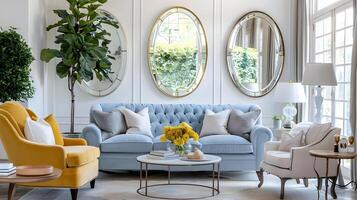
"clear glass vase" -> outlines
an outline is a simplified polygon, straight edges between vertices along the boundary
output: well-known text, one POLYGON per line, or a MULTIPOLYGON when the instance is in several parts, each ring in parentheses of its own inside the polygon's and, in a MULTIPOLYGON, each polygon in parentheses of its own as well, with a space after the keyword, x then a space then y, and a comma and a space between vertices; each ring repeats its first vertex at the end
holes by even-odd
POLYGON ((168 151, 170 151, 174 152, 180 156, 184 156, 184 155, 189 153, 192 152, 192 145, 188 143, 185 144, 181 146, 178 146, 172 143, 168 143, 167 148, 168 151))

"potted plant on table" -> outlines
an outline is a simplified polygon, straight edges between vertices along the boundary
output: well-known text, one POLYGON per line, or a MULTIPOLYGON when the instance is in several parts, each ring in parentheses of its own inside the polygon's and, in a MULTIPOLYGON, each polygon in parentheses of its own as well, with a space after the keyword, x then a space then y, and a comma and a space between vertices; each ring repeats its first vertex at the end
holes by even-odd
POLYGON ((109 74, 112 73, 111 68, 112 63, 110 59, 114 60, 115 58, 109 50, 108 45, 112 42, 108 38, 111 34, 105 30, 102 25, 105 24, 118 28, 118 22, 108 16, 99 14, 98 8, 102 6, 108 0, 66 0, 69 4, 69 10, 54 10, 54 12, 61 19, 56 23, 47 27, 47 31, 57 27, 58 34, 54 43, 59 45, 60 49, 43 49, 41 53, 41 60, 48 62, 57 57, 60 61, 56 66, 56 73, 61 78, 67 78, 67 87, 71 94, 71 108, 70 133, 74 133, 75 94, 74 87, 76 82, 81 83, 83 80, 88 81, 93 80, 95 75, 98 80, 109 79, 109 74))
POLYGON ((181 156, 185 154, 189 147, 188 143, 191 137, 194 141, 198 141, 199 137, 199 135, 194 131, 190 125, 185 122, 183 122, 177 126, 166 126, 162 129, 164 134, 160 137, 161 142, 165 142, 169 141, 170 142, 168 148, 169 150, 173 151, 181 156))
POLYGON ((4 102, 12 100, 16 101, 25 102, 34 95, 34 88, 32 84, 33 82, 30 78, 30 74, 31 70, 30 66, 33 60, 31 50, 21 35, 16 32, 15 28, 11 28, 8 30, 4 30, 4 31, 0 28, 0 92, 0 102, 4 102))

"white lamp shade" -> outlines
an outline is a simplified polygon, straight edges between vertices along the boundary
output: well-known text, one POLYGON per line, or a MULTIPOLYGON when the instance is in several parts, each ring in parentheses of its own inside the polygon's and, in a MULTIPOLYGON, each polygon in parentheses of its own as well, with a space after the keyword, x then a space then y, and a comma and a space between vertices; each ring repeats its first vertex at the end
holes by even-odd
POLYGON ((333 64, 329 63, 307 63, 303 75, 302 85, 326 86, 336 86, 337 84, 336 76, 335 71, 333 64))
POLYGON ((281 82, 277 84, 274 96, 274 100, 277 102, 286 103, 302 103, 306 101, 306 98, 304 88, 301 84, 302 83, 283 82, 281 82))

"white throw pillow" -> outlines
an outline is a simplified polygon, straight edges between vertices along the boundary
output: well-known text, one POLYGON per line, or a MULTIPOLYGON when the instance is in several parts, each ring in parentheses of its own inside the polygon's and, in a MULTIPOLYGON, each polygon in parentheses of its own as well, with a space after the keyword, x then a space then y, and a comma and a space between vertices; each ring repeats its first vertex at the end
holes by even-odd
POLYGON ((55 141, 53 132, 51 127, 47 122, 42 119, 37 120, 39 121, 34 121, 29 117, 28 117, 25 124, 24 129, 25 137, 30 141, 38 143, 51 145, 55 145, 55 141))
POLYGON ((147 107, 136 113, 126 108, 122 108, 121 111, 123 114, 125 118, 126 123, 128 130, 127 128, 126 134, 141 134, 146 135, 152 138, 153 138, 153 136, 151 130, 150 118, 149 117, 148 109, 147 107))
POLYGON ((306 134, 310 128, 313 124, 312 122, 301 122, 297 124, 290 130, 289 134, 293 137, 297 136, 298 135, 302 132, 303 132, 303 134, 301 138, 301 146, 302 146, 306 145, 305 140, 305 138, 306 134))
POLYGON ((216 135, 228 135, 227 126, 229 117, 231 110, 226 110, 216 113, 208 109, 207 109, 205 113, 205 114, 202 127, 200 134, 201 136, 216 135))
POLYGON ((302 146, 302 139, 305 134, 303 130, 301 130, 299 134, 297 134, 294 136, 287 134, 282 135, 281 143, 280 143, 279 147, 279 151, 290 151, 292 147, 298 147, 302 146))

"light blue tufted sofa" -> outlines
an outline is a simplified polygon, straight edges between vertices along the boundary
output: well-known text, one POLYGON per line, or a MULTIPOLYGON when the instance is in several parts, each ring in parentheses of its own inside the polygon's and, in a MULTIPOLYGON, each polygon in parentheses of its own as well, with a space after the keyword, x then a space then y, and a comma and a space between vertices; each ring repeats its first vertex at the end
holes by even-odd
MULTIPOLYGON (((136 160, 137 156, 148 153, 152 150, 167 149, 167 144, 160 142, 160 136, 162 133, 162 128, 167 125, 176 125, 184 121, 188 123, 199 133, 201 129, 206 108, 218 112, 227 109, 238 109, 244 112, 260 109, 257 105, 249 104, 223 105, 205 105, 183 104, 99 104, 92 106, 90 113, 90 124, 84 128, 82 133, 89 145, 100 147, 101 153, 99 164, 101 170, 139 170, 139 165, 136 160), (102 132, 95 123, 92 114, 93 110, 97 110, 109 112, 118 107, 125 107, 137 112, 146 107, 149 107, 149 112, 151 124, 151 128, 154 138, 138 134, 124 134, 116 135, 105 140, 102 139, 102 132)), ((264 143, 271 140, 272 136, 271 130, 262 125, 261 119, 259 119, 256 125, 252 130, 250 134, 250 141, 239 136, 233 135, 213 135, 200 138, 199 142, 193 142, 193 146, 198 146, 205 153, 218 155, 222 157, 221 171, 259 171, 264 149, 264 143)), ((208 170, 207 166, 198 166, 196 167, 178 167, 171 170, 179 171, 195 171, 208 170)), ((163 169, 159 166, 153 166, 149 169, 163 169)))

